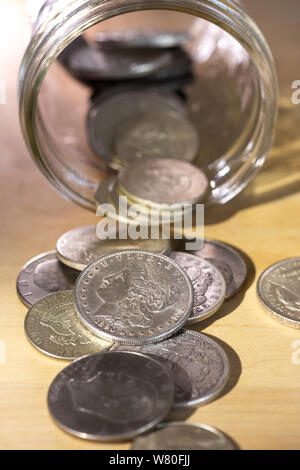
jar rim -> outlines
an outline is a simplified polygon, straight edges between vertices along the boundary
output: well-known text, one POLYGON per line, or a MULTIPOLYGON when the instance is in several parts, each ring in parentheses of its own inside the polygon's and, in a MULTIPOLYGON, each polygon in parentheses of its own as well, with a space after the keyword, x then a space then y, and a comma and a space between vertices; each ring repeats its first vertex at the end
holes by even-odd
POLYGON ((24 55, 19 74, 18 83, 19 116, 24 137, 32 157, 40 169, 54 187, 68 199, 90 209, 95 209, 95 203, 82 195, 77 194, 74 190, 65 185, 46 163, 39 140, 37 129, 37 107, 39 92, 48 70, 60 53, 75 39, 91 27, 106 20, 122 14, 138 11, 159 10, 170 10, 189 14, 206 20, 215 24, 235 38, 249 54, 259 76, 259 85, 261 105, 261 134, 257 140, 256 149, 257 154, 255 160, 244 176, 243 181, 232 185, 231 192, 220 198, 215 192, 215 198, 219 203, 224 203, 236 196, 253 178, 264 162, 272 144, 272 137, 277 114, 278 87, 275 67, 270 49, 264 37, 255 23, 245 12, 235 0, 167 0, 152 0, 150 9, 149 0, 111 0, 92 2, 88 0, 65 0, 48 15, 46 23, 39 18, 35 24, 33 35, 24 55))

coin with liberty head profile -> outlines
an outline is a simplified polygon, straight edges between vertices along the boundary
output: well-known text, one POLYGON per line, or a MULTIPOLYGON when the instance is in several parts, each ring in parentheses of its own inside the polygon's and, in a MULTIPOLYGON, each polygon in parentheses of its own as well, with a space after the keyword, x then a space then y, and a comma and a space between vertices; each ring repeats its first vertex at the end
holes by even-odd
POLYGON ((194 301, 193 310, 188 320, 189 324, 204 320, 205 319, 210 317, 220 309, 225 299, 226 287, 224 278, 220 271, 213 265, 207 261, 194 255, 183 252, 177 252, 173 251, 170 256, 177 263, 186 271, 192 282, 194 293, 194 301))
POLYGON ((96 334, 104 339, 118 343, 133 344, 142 344, 158 342, 172 335, 182 327, 188 319, 193 305, 193 289, 192 284, 188 276, 182 268, 172 260, 166 256, 142 250, 123 250, 102 256, 90 264, 80 275, 75 285, 75 304, 77 312, 84 323, 96 334))
POLYGON ((230 372, 229 360, 224 350, 216 342, 204 335, 193 331, 183 329, 175 335, 159 343, 137 346, 117 345, 113 346, 112 350, 121 351, 129 350, 146 354, 162 362, 171 372, 173 376, 175 384, 175 398, 174 407, 178 408, 203 405, 213 400, 219 395, 226 385, 230 372))
POLYGON ((247 275, 247 267, 244 260, 238 251, 226 243, 210 239, 205 239, 201 250, 191 252, 190 253, 205 259, 216 267, 224 277, 226 285, 226 300, 238 294, 244 285, 247 275))
POLYGON ((132 352, 113 352, 109 351, 83 357, 73 362, 59 373, 51 384, 48 394, 48 405, 50 413, 57 424, 68 432, 81 438, 104 441, 114 441, 125 440, 151 429, 164 419, 172 407, 174 396, 174 383, 168 370, 160 363, 155 360, 144 355, 132 352))

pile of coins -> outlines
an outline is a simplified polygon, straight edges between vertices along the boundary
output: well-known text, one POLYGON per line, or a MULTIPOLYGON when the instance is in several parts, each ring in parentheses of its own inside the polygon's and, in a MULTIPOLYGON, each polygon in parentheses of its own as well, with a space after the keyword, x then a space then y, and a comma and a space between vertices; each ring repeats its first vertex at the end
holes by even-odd
POLYGON ((163 225, 165 214, 167 223, 171 224, 184 218, 188 213, 192 213, 194 205, 203 201, 208 189, 208 180, 202 171, 190 163, 178 160, 175 164, 174 160, 154 158, 147 158, 129 163, 117 176, 111 176, 101 181, 95 194, 95 199, 98 206, 105 205, 106 209, 104 215, 119 222, 127 224, 136 224, 148 226, 153 225, 163 225), (126 211, 124 215, 120 212, 120 196, 126 197, 126 211))
POLYGON ((179 32, 166 33, 146 29, 127 31, 99 33, 94 37, 94 43, 88 43, 82 36, 76 39, 63 51, 58 60, 72 76, 92 89, 87 117, 87 135, 92 151, 110 167, 118 170, 134 160, 148 158, 160 158, 182 160, 192 162, 197 158, 199 150, 199 137, 185 101, 185 87, 193 81, 192 62, 184 48, 190 39, 185 33, 179 32))
POLYGON ((224 434, 203 425, 185 425, 187 429, 180 427, 182 423, 172 423, 156 428, 169 414, 171 410, 203 405, 217 398, 224 389, 230 374, 229 360, 223 348, 205 335, 183 328, 190 323, 199 322, 215 313, 227 298, 238 293, 245 281, 247 273, 246 266, 238 252, 228 245, 212 240, 206 240, 201 251, 191 253, 173 251, 169 240, 98 240, 95 225, 71 230, 59 238, 56 251, 41 255, 28 262, 18 277, 17 288, 20 298, 30 308, 25 319, 25 330, 27 338, 38 350, 52 357, 67 360, 77 359, 59 373, 49 388, 48 404, 51 415, 60 427, 79 437, 105 441, 131 439, 155 428, 150 435, 134 442, 133 448, 140 448, 145 440, 151 447, 152 437, 164 430, 165 440, 175 432, 173 426, 190 436, 180 448, 202 448, 206 446, 214 448, 235 448, 235 444, 224 434), (204 438, 195 446, 196 435, 204 438))

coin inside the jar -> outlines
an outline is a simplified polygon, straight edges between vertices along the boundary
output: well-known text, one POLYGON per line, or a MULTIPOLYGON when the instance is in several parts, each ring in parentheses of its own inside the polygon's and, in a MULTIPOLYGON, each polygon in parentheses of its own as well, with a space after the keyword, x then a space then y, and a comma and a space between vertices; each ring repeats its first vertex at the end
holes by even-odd
POLYGON ((161 424, 153 431, 135 439, 131 448, 133 450, 237 450, 238 448, 234 441, 233 441, 225 434, 213 427, 203 424, 176 422, 170 422, 172 423, 161 424))
POLYGON ((123 239, 109 239, 101 240, 97 235, 97 225, 91 225, 76 228, 67 232, 60 237, 57 243, 57 254, 60 260, 67 265, 79 270, 83 270, 88 264, 104 254, 119 250, 138 249, 142 249, 159 253, 166 254, 170 251, 170 244, 169 240, 165 240, 159 239, 155 240, 143 239, 132 240, 131 238, 123 239))
POLYGON ((48 391, 48 404, 49 410, 56 423, 66 431, 81 438, 103 441, 116 441, 129 439, 154 427, 165 418, 172 406, 174 397, 174 385, 170 373, 162 364, 146 356, 131 352, 102 352, 97 354, 83 357, 73 362, 56 376, 48 391))
POLYGON ((171 371, 175 384, 175 400, 174 407, 179 408, 189 406, 196 406, 205 404, 211 401, 219 395, 223 389, 229 377, 230 368, 228 359, 224 350, 214 341, 202 334, 192 331, 182 329, 179 333, 159 343, 138 346, 118 345, 114 346, 112 350, 123 351, 128 350, 144 353, 162 362, 171 371))
POLYGON ((170 63, 172 59, 170 52, 161 50, 129 50, 125 53, 117 50, 107 51, 100 50, 87 45, 87 46, 77 48, 73 50, 68 59, 68 67, 73 74, 77 74, 79 78, 83 78, 89 80, 99 80, 103 79, 118 80, 144 76, 157 71, 162 67, 170 63))
POLYGON ((101 47, 133 48, 171 48, 178 47, 184 44, 189 38, 188 34, 185 32, 168 32, 144 28, 145 29, 131 29, 116 31, 100 32, 96 33, 95 38, 96 43, 101 47))
POLYGON ((39 300, 47 295, 55 292, 68 290, 74 288, 75 282, 79 274, 77 270, 68 267, 61 263, 58 259, 54 250, 40 255, 30 260, 22 269, 17 279, 17 292, 20 299, 25 305, 29 307, 36 303, 39 300))
MULTIPOLYGON (((95 199, 99 209, 102 205, 101 213, 109 219, 117 221, 121 224, 150 227, 162 227, 164 224, 169 225, 183 219, 187 214, 192 214, 193 207, 179 207, 173 210, 172 208, 165 205, 157 207, 143 203, 138 203, 130 198, 130 195, 123 193, 115 176, 111 176, 101 181, 98 186, 97 190, 95 194, 95 199), (121 196, 127 198, 121 202, 121 196), (163 217, 167 214, 166 218, 163 217)), ((159 239, 159 234, 155 236, 159 239)), ((155 251, 153 248, 149 251, 155 251)))
POLYGON ((25 318, 24 326, 26 335, 30 342, 40 351, 50 356, 60 359, 70 360, 111 348, 112 343, 101 339, 90 332, 79 319, 76 312, 74 302, 74 295, 73 291, 63 291, 48 295, 34 304, 28 312, 25 318))
POLYGON ((204 320, 205 319, 210 317, 220 309, 225 299, 226 286, 225 281, 222 275, 215 266, 205 260, 193 255, 182 252, 175 252, 173 251, 169 257, 181 266, 185 270, 192 282, 194 293, 194 299, 193 310, 188 320, 189 324, 204 320))
POLYGON ((166 112, 177 112, 182 114, 186 114, 186 109, 183 103, 174 93, 163 90, 162 91, 147 89, 125 89, 127 88, 105 95, 100 94, 98 98, 93 103, 89 110, 87 124, 88 135, 90 144, 95 153, 108 161, 110 165, 115 165, 120 169, 120 164, 113 162, 115 150, 116 137, 118 129, 128 121, 135 118, 141 118, 146 115, 156 113, 161 111, 166 112))
POLYGON ((151 74, 152 79, 157 80, 168 80, 172 78, 176 78, 181 77, 188 73, 192 72, 192 63, 191 59, 187 53, 181 48, 177 48, 173 53, 172 57, 172 61, 163 66, 158 70, 151 74))
POLYGON ((189 119, 187 114, 162 108, 161 110, 141 116, 133 118, 121 126, 116 136, 115 150, 116 156, 120 161, 125 163, 138 158, 163 158, 183 160, 191 162, 196 158, 199 144, 197 131, 189 119))
POLYGON ((150 203, 177 205, 176 204, 182 205, 185 203, 195 203, 201 201, 206 195, 208 188, 208 181, 205 175, 201 170, 190 163, 178 160, 164 159, 155 158, 151 159, 148 158, 144 160, 136 160, 128 164, 121 172, 119 178, 119 184, 132 198, 140 202, 147 201, 150 203))
POLYGON ((125 250, 102 256, 92 263, 80 274, 75 287, 75 303, 77 312, 84 323, 96 334, 105 339, 123 344, 142 344, 159 342, 177 332, 186 322, 191 312, 193 301, 193 290, 191 282, 186 272, 172 260, 166 256, 141 250, 125 250))
POLYGON ((261 275, 258 281, 257 286, 258 296, 273 318, 288 326, 298 329, 300 329, 300 297, 299 293, 300 279, 300 257, 296 257, 283 260, 276 263, 267 268, 261 275))

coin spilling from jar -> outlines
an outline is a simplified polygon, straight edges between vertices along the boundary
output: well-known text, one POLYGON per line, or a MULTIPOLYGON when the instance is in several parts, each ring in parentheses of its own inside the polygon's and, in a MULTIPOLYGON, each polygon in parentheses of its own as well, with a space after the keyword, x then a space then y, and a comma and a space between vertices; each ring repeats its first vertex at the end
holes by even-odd
MULTIPOLYGON (((222 317, 231 298, 239 294, 242 299, 249 271, 243 255, 239 250, 225 242, 206 238, 198 249, 186 250, 183 245, 178 249, 171 237, 165 237, 162 229, 167 222, 173 227, 187 215, 194 216, 197 204, 205 204, 211 187, 208 174, 196 165, 201 149, 201 141, 184 91, 193 81, 192 63, 186 49, 189 38, 186 34, 147 30, 133 30, 98 33, 92 45, 81 36, 64 50, 59 59, 62 66, 77 80, 90 87, 89 107, 86 118, 86 133, 92 151, 114 171, 98 184, 94 196, 97 207, 102 209, 105 222, 114 221, 129 228, 126 237, 119 227, 114 237, 101 237, 98 224, 68 229, 56 243, 56 250, 36 256, 23 267, 17 279, 17 291, 20 299, 29 309, 24 322, 26 337, 35 349, 51 358, 70 361, 53 380, 48 390, 48 406, 51 417, 60 428, 77 437, 99 441, 134 440, 131 449, 236 449, 236 444, 223 432, 202 423, 172 422, 172 412, 204 405, 226 394, 231 373, 229 356, 222 341, 190 328, 203 328, 222 317), (156 237, 129 237, 131 227, 159 227, 156 237), (126 200, 128 210, 125 214, 120 211, 120 200, 126 200)), ((300 321, 299 278, 300 266, 299 257, 278 262, 263 273, 258 282, 258 292, 261 300, 271 314, 286 325, 299 328, 300 321)))

